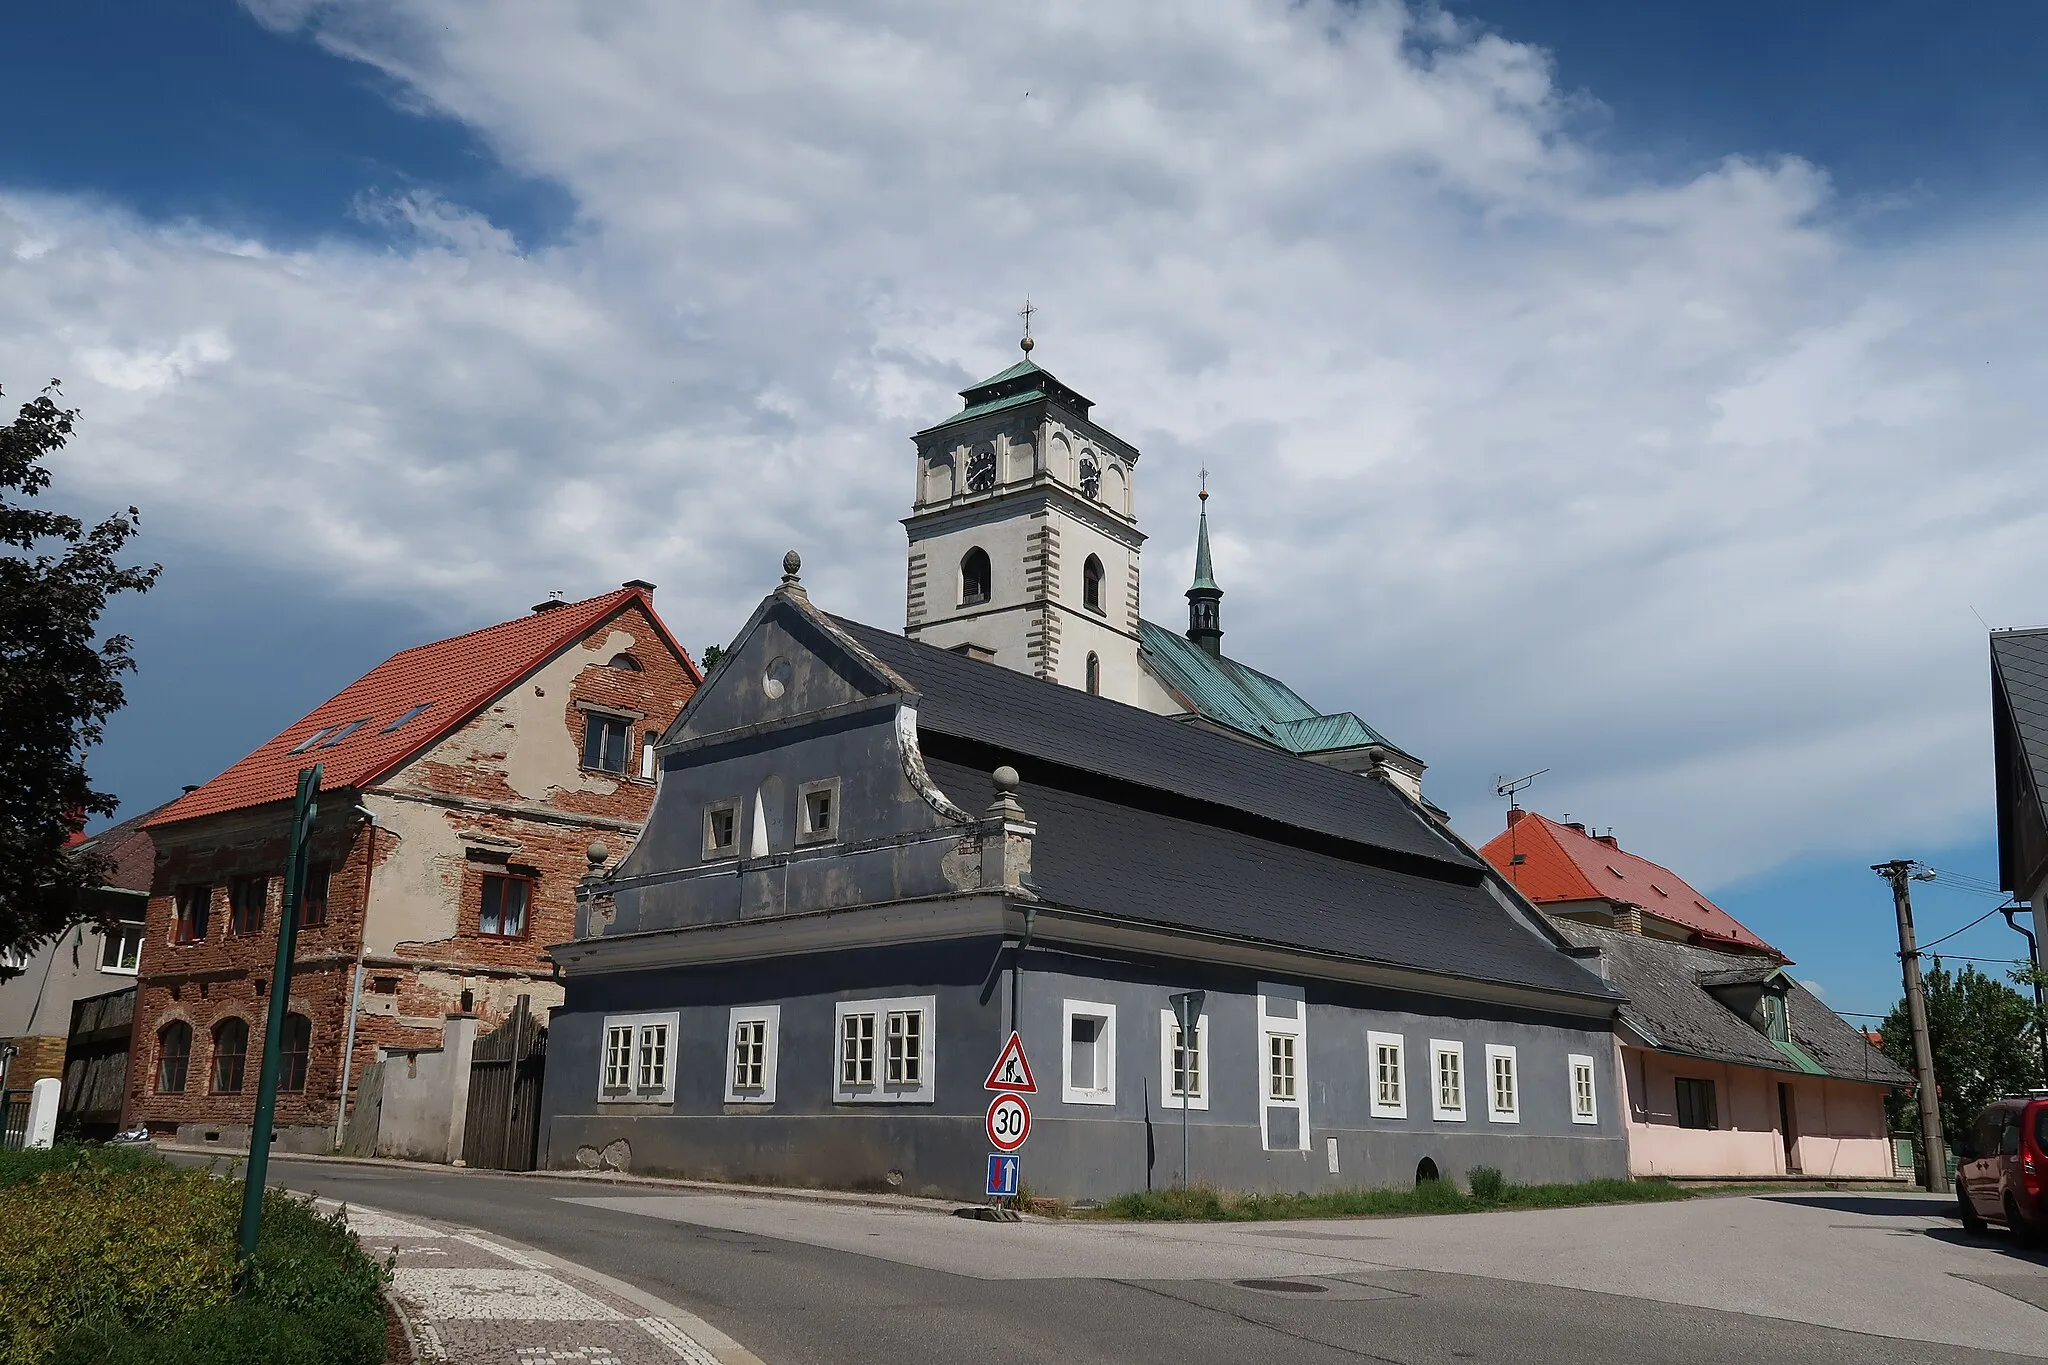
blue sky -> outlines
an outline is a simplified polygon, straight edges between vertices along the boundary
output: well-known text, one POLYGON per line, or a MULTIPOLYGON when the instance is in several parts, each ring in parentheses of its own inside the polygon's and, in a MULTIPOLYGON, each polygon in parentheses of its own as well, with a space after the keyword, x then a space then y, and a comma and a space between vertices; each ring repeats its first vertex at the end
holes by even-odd
MULTIPOLYGON (((1356 707, 1433 762, 1432 789, 1476 843, 1497 828, 1493 773, 1551 767, 1532 804, 1616 827, 1625 845, 1670 862, 1780 947, 1844 1010, 1884 1010, 1897 993, 1887 896, 1868 864, 1894 855, 1993 880, 1982 612, 1999 625, 2048 619, 2026 559, 1969 572, 2027 536, 2041 363, 2000 305, 2038 290, 2026 248, 2046 174, 2048 13, 2027 5, 1843 7, 1492 0, 1454 8, 1455 34, 1418 15, 1381 47, 1386 9, 1333 10, 1357 32, 1339 59, 1275 28, 1284 6, 1224 0, 1161 37, 1105 7, 1070 65, 950 86, 984 40, 1032 51, 1070 14, 1004 15, 991 35, 832 11, 835 85, 802 35, 730 6, 687 34, 655 5, 481 28, 436 3, 80 3, 10 14, 9 49, 40 54, 0 86, 0 170, 20 223, 13 266, 34 289, 0 351, 10 398, 59 373, 88 417, 64 492, 85 508, 140 502, 163 587, 115 612, 143 665, 95 770, 134 809, 205 779, 393 649, 645 573, 693 649, 739 624, 785 543, 801 544, 836 607, 886 622, 896 607, 905 434, 944 412, 957 383, 1004 364, 1014 294, 1041 297, 1046 359, 1147 450, 1152 615, 1168 620, 1191 529, 1179 492, 1199 463, 1218 468, 1218 555, 1234 649, 1333 707, 1356 707), (1626 374, 1639 329, 1686 315, 1719 332, 1647 374, 1626 374), (1634 321, 1602 291, 1653 294, 1671 280, 1671 305, 1634 321), (890 46, 920 78, 893 90, 861 57, 890 46), (1194 237, 1176 274, 1150 256, 1162 226, 1194 237), (1903 558, 1866 565, 1858 524, 1881 528, 1903 558), (946 123, 1002 154, 967 170, 946 123), (1938 451, 1949 440, 1990 453, 1952 475, 1938 451), (600 511, 622 486, 644 507, 630 526, 600 511), (1363 586, 1337 603, 1299 588, 1340 579, 1363 586), (686 69, 684 44, 743 55, 686 69), (1664 643, 1605 667, 1615 639, 1664 643), (1020 208, 1016 185, 1049 183, 1061 192, 1020 208), (1895 639, 1921 657, 1887 681, 1895 639), (1001 105, 973 128, 958 100, 1001 105), (1281 559, 1303 541, 1319 571, 1281 559)), ((1939 937, 1997 903, 1959 880, 1922 887, 1922 937, 1939 937)), ((1950 950, 2005 958, 2018 942, 1995 915, 1950 950)))

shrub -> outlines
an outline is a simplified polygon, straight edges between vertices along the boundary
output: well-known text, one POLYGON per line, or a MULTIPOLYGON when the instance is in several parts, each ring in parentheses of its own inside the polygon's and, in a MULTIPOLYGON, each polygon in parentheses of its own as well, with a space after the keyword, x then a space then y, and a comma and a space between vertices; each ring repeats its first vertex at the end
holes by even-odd
POLYGON ((73 1365, 125 1365, 131 1361, 234 1361, 241 1365, 295 1365, 299 1360, 377 1365, 383 1354, 382 1272, 362 1251, 339 1217, 322 1217, 308 1202, 274 1190, 266 1194, 264 1227, 248 1294, 233 1300, 241 1184, 200 1170, 177 1169, 144 1152, 75 1148, 29 1154, 38 1161, 0 1163, 0 1283, 8 1287, 7 1313, 0 1314, 0 1365, 27 1365, 55 1358, 73 1365))
POLYGON ((1504 1175, 1499 1169, 1488 1166, 1475 1166, 1468 1173, 1468 1182, 1472 1199, 1477 1202, 1487 1204, 1499 1203, 1506 1185, 1504 1175))
POLYGON ((150 1148, 139 1146, 104 1147, 65 1142, 46 1149, 0 1151, 0 1189, 32 1181, 50 1172, 88 1170, 118 1172, 167 1167, 167 1163, 150 1148))

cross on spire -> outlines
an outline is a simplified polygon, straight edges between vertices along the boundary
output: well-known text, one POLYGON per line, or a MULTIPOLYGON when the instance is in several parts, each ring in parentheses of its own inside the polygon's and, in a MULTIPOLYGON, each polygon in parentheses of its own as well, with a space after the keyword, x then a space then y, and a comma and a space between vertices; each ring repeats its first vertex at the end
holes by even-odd
POLYGON ((1032 304, 1027 296, 1019 315, 1023 318, 1024 328, 1024 333, 1020 343, 1020 348, 1028 354, 1033 348, 1035 344, 1031 332, 1032 316, 1037 310, 1032 304))
POLYGON ((1209 476, 1209 472, 1205 466, 1200 469, 1200 490, 1198 494, 1199 498, 1205 503, 1209 495, 1206 488, 1206 481, 1209 476))

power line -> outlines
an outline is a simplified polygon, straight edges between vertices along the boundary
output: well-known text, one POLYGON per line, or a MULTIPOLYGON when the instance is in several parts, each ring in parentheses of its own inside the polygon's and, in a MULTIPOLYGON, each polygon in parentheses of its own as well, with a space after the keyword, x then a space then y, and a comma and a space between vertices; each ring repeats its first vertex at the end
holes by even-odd
POLYGON ((1933 947, 1956 937, 1988 919, 1993 915, 1999 913, 2003 906, 1999 906, 1987 911, 1976 919, 1956 930, 1942 937, 1919 946, 1919 951, 1924 952, 1933 947))

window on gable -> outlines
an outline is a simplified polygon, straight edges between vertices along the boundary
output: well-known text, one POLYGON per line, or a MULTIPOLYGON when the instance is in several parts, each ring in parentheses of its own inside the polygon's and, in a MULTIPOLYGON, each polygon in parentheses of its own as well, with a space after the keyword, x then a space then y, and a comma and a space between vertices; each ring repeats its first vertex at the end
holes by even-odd
POLYGON ((287 1015, 280 1043, 279 1089, 284 1092, 301 1092, 305 1089, 311 1038, 311 1021, 305 1016, 293 1012, 287 1015))
POLYGON ((586 732, 582 762, 584 768, 613 773, 624 773, 627 767, 630 738, 630 723, 626 718, 590 711, 586 716, 586 732))
POLYGON ((960 606, 985 604, 992 599, 992 574, 989 556, 978 546, 967 551, 960 562, 960 606))
POLYGON ((248 1041, 248 1027, 245 1021, 233 1017, 220 1021, 213 1030, 213 1045, 212 1092, 216 1094, 233 1094, 242 1092, 248 1041))
POLYGON ((640 776, 642 780, 652 780, 656 777, 657 767, 657 745, 660 737, 658 731, 649 730, 643 733, 641 753, 640 776))
POLYGON ((1404 1079, 1405 1040, 1398 1034, 1369 1031, 1367 1035, 1368 1054, 1371 1060, 1373 1081, 1371 1111, 1374 1117, 1406 1118, 1406 1099, 1404 1079))
POLYGON ((703 857, 708 858, 731 856, 736 850, 739 809, 737 802, 728 801, 707 808, 705 816, 703 857))
POLYGON ((158 1031, 158 1063, 156 1075, 156 1092, 163 1094, 181 1094, 186 1090, 193 1031, 184 1021, 173 1021, 158 1031))
POLYGON ((1083 571, 1083 604, 1086 609, 1099 613, 1104 613, 1103 597, 1104 571, 1102 563, 1098 557, 1092 554, 1086 558, 1083 571))
POLYGON ((837 778, 803 784, 798 792, 799 840, 809 842, 826 841, 839 837, 839 805, 840 783, 837 778))
POLYGON ((1676 1102, 1678 1126, 1691 1129, 1711 1130, 1717 1128, 1717 1108, 1714 1082, 1710 1079, 1688 1078, 1680 1077, 1675 1080, 1676 1102))
POLYGON ((410 708, 380 730, 379 734, 391 734, 401 729, 430 708, 431 703, 421 703, 410 708))
POLYGON ((630 653, 622 652, 614 655, 608 662, 606 666, 614 670, 628 672, 640 672, 644 671, 640 662, 630 653))
POLYGON ((1571 1080, 1571 1110, 1572 1122, 1580 1124, 1592 1124, 1597 1122, 1597 1108, 1594 1064, 1591 1056, 1573 1055, 1568 1058, 1571 1080))
POLYGON ((478 932, 483 936, 517 938, 525 934, 533 883, 530 878, 514 875, 489 874, 482 877, 478 932))
POLYGON ((175 917, 173 941, 182 944, 204 940, 209 935, 212 892, 210 885, 181 886, 175 893, 175 917))
POLYGON ((235 935, 255 935, 263 932, 269 887, 269 878, 262 876, 235 878, 230 885, 230 932, 235 935))
POLYGON ((1115 1009, 1114 1005, 1068 1000, 1062 1006, 1064 1029, 1067 1037, 1062 1096, 1065 1104, 1113 1104, 1115 1093, 1115 1009))
POLYGON ((102 931, 101 971, 120 974, 133 974, 137 972, 145 926, 141 922, 124 921, 102 931))

